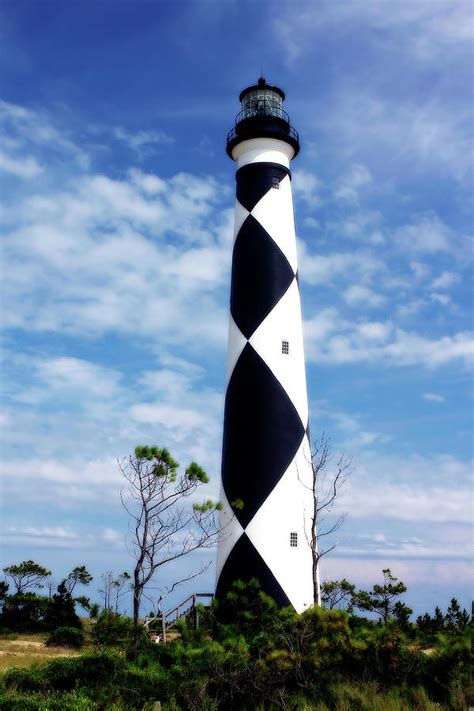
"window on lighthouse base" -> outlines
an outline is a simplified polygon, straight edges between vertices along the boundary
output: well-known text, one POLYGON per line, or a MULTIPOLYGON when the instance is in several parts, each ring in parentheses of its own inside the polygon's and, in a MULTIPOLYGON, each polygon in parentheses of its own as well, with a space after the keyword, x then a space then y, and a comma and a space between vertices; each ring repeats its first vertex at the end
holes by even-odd
POLYGON ((290 535, 290 547, 298 547, 298 533, 296 532, 291 532, 290 535))
POLYGON ((289 353, 289 341, 285 340, 282 340, 282 344, 281 349, 282 354, 288 355, 289 353))

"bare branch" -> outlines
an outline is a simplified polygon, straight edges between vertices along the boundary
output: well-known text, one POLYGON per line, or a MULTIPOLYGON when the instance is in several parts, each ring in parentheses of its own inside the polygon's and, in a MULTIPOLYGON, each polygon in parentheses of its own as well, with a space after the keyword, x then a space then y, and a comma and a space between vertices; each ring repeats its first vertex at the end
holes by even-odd
POLYGON ((321 558, 333 550, 337 546, 337 542, 321 550, 321 540, 337 531, 345 521, 345 514, 341 514, 333 521, 324 526, 325 519, 330 515, 337 498, 351 473, 352 467, 352 459, 342 453, 333 466, 330 441, 323 431, 319 441, 314 443, 310 461, 312 472, 312 486, 307 488, 313 491, 313 509, 311 518, 310 535, 306 534, 307 541, 311 548, 313 563, 313 588, 315 604, 321 605, 319 578, 319 563, 321 558))

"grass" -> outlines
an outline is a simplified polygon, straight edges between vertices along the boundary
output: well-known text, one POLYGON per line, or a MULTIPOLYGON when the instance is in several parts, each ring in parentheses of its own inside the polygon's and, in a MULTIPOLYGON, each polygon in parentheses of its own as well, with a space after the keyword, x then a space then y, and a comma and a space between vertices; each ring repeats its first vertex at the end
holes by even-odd
POLYGON ((48 633, 26 633, 22 634, 0 636, 0 673, 12 667, 23 668, 28 667, 35 663, 47 662, 59 657, 64 657, 79 656, 81 652, 61 647, 46 647, 45 642, 48 636, 48 633))

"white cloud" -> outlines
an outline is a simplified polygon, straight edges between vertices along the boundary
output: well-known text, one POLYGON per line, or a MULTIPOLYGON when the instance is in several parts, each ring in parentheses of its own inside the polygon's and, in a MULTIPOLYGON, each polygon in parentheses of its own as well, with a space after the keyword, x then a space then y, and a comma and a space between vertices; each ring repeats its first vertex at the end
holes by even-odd
POLYGON ((18 545, 24 547, 29 547, 45 549, 77 549, 83 546, 86 538, 70 528, 71 527, 58 525, 56 526, 33 526, 26 524, 22 526, 10 525, 5 525, 2 538, 5 545, 18 545))
POLYGON ((71 444, 71 455, 66 462, 58 459, 42 459, 28 458, 5 460, 2 465, 4 494, 13 502, 25 501, 46 503, 53 502, 60 506, 80 506, 85 501, 103 501, 105 495, 110 506, 119 505, 118 494, 120 483, 116 461, 112 459, 98 459, 84 462, 80 457, 80 453, 75 451, 71 444))
POLYGON ((86 169, 89 165, 89 155, 63 132, 56 128, 52 122, 33 110, 11 103, 0 101, 0 130, 10 139, 13 139, 20 145, 31 150, 43 150, 46 146, 50 151, 49 156, 52 160, 57 153, 71 155, 79 168, 86 169))
POLYGON ((362 281, 370 279, 376 274, 383 272, 385 268, 382 261, 368 252, 337 252, 316 255, 309 253, 304 243, 299 242, 298 247, 298 252, 301 276, 304 281, 314 286, 336 282, 349 275, 352 279, 357 278, 362 281))
POLYGON ((117 547, 124 547, 124 533, 111 528, 104 528, 102 535, 103 540, 108 544, 117 547))
POLYGON ((315 174, 303 169, 297 169, 292 172, 292 191, 296 200, 300 200, 304 202, 309 206, 315 208, 321 205, 321 199, 319 195, 321 188, 321 182, 315 174))
POLYGON ((18 367, 24 368, 25 375, 9 388, 12 401, 34 407, 39 407, 47 403, 50 408, 63 406, 72 399, 76 408, 88 413, 89 417, 95 417, 110 401, 119 402, 122 393, 121 382, 122 374, 118 371, 81 359, 72 357, 62 357, 44 358, 8 353, 18 367))
POLYGON ((29 525, 25 525, 21 527, 15 526, 7 526, 6 529, 9 534, 23 535, 28 537, 76 539, 78 538, 78 534, 70 529, 62 526, 46 526, 34 527, 29 525))
POLYGON ((381 229, 382 215, 378 210, 368 210, 359 209, 353 210, 342 218, 337 220, 331 219, 326 225, 330 232, 339 238, 347 238, 359 242, 364 242, 375 245, 381 244, 385 241, 385 237, 381 229))
POLYGON ((459 100, 453 107, 443 96, 438 96, 435 91, 424 101, 406 97, 402 99, 390 92, 386 94, 379 87, 384 78, 379 74, 377 78, 362 89, 347 82, 339 85, 337 94, 332 97, 329 109, 322 114, 318 113, 318 131, 333 148, 340 160, 367 164, 373 176, 377 190, 393 191, 395 185, 406 183, 407 175, 412 179, 437 175, 446 176, 469 189, 471 178, 471 167, 472 137, 470 129, 472 119, 469 108, 459 100))
POLYGON ((350 555, 357 557, 386 560, 391 559, 439 560, 452 561, 458 559, 469 560, 472 555, 472 547, 467 541, 460 545, 444 545, 424 542, 416 538, 407 538, 409 539, 386 542, 376 545, 368 545, 365 540, 362 544, 342 545, 338 546, 338 555, 350 555))
POLYGON ((458 333, 452 336, 447 336, 436 339, 425 338, 416 334, 397 330, 394 341, 384 348, 384 353, 390 362, 399 365, 425 365, 432 368, 440 366, 450 362, 458 360, 467 365, 471 365, 474 353, 474 340, 471 333, 465 332, 458 333))
POLYGON ((375 43, 383 31, 384 42, 388 44, 398 38, 404 51, 414 55, 420 60, 429 61, 438 58, 440 46, 452 51, 467 50, 473 37, 471 8, 468 2, 442 2, 434 3, 424 0, 413 3, 408 0, 401 0, 394 6, 375 0, 368 0, 362 4, 358 3, 335 3, 328 0, 323 0, 316 6, 308 0, 299 4, 299 12, 295 13, 292 3, 284 3, 285 10, 272 20, 276 36, 284 47, 285 54, 290 62, 294 62, 307 48, 309 43, 314 44, 319 34, 324 35, 330 34, 346 37, 348 32, 355 33, 365 32, 371 43, 375 43))
POLYGON ((423 398, 428 401, 438 403, 443 403, 447 400, 446 399, 445 397, 435 393, 427 392, 423 394, 423 398))
POLYGON ((429 276, 430 272, 429 266, 422 262, 416 261, 411 261, 409 264, 410 269, 416 279, 421 281, 425 279, 429 276))
POLYGON ((426 299, 416 298, 418 299, 413 299, 403 304, 398 304, 396 311, 400 319, 412 318, 418 314, 422 309, 426 307, 427 303, 426 299))
POLYGON ((472 582, 472 566, 470 561, 455 560, 448 562, 444 559, 438 560, 428 559, 403 560, 398 557, 391 558, 386 552, 382 566, 380 558, 362 558, 352 553, 348 556, 339 556, 336 549, 334 557, 329 556, 324 559, 321 566, 322 580, 334 580, 346 577, 365 589, 381 579, 381 568, 389 567, 394 574, 410 586, 418 584, 423 585, 425 590, 435 579, 438 585, 447 586, 451 591, 453 579, 470 586, 472 582))
POLYGON ((427 214, 416 217, 412 222, 397 229, 394 234, 394 239, 399 246, 408 253, 422 253, 427 254, 448 251, 452 248, 452 231, 434 214, 427 214))
POLYGON ((171 145, 175 140, 163 131, 151 131, 139 130, 135 132, 128 131, 122 127, 115 127, 112 132, 113 136, 118 140, 123 142, 131 149, 137 152, 139 156, 142 156, 154 153, 159 147, 171 145))
POLYGON ((26 179, 37 177, 43 170, 36 160, 31 156, 11 155, 9 156, 0 150, 0 169, 15 176, 26 179))
POLYGON ((420 366, 424 368, 436 368, 455 361, 459 361, 466 366, 471 366, 474 353, 474 340, 470 332, 460 332, 450 336, 431 338, 396 328, 389 322, 376 322, 375 326, 363 322, 359 323, 345 320, 334 308, 324 309, 312 318, 306 319, 304 325, 307 356, 311 361, 333 365, 358 362, 375 363, 379 366, 420 366))
POLYGON ((391 322, 365 322, 358 324, 357 329, 362 336, 370 341, 378 341, 385 342, 391 333, 393 327, 391 322))
POLYGON ((433 280, 432 285, 431 285, 433 289, 449 289, 454 286, 460 282, 460 275, 457 273, 449 271, 443 271, 440 276, 433 280))
POLYGON ((28 120, 32 120, 35 116, 34 112, 29 110, 24 107, 2 100, 0 100, 0 118, 3 120, 7 120, 11 119, 15 121, 28 120))
POLYGON ((199 462, 212 478, 205 495, 218 497, 218 473, 223 402, 223 390, 214 390, 204 383, 207 372, 195 363, 162 353, 163 366, 127 378, 119 371, 77 358, 63 357, 46 359, 9 353, 9 362, 16 364, 16 386, 11 386, 9 394, 12 403, 21 405, 6 412, 2 436, 4 445, 24 449, 24 442, 28 441, 28 452, 21 457, 5 458, 3 464, 3 495, 14 506, 21 502, 42 506, 54 501, 58 507, 77 508, 86 502, 95 507, 107 499, 111 511, 121 506, 118 494, 121 482, 116 459, 131 453, 138 443, 166 445, 179 461, 186 463, 192 460, 199 462))
POLYGON ((397 456, 370 450, 358 454, 354 469, 338 506, 347 512, 351 518, 359 518, 406 521, 418 525, 424 522, 439 523, 453 522, 457 525, 469 525, 472 517, 471 505, 472 462, 445 455, 416 455, 410 454, 397 456))
POLYGON ((320 309, 311 318, 305 319, 304 324, 305 343, 307 356, 316 350, 316 345, 312 347, 312 343, 319 344, 324 344, 327 339, 334 331, 337 326, 335 322, 339 318, 339 314, 336 308, 332 307, 328 308, 320 309))
POLYGON ((471 521, 470 488, 436 487, 426 487, 422 485, 412 485, 389 483, 385 480, 382 485, 377 485, 373 479, 368 487, 352 487, 350 493, 345 501, 345 507, 351 517, 373 517, 382 514, 386 518, 404 521, 429 521, 438 523, 452 521, 468 523, 471 521))
POLYGON ((70 357, 60 357, 38 362, 39 375, 49 390, 55 391, 62 390, 78 390, 87 393, 87 397, 103 397, 113 395, 118 388, 118 383, 121 377, 120 373, 110 369, 81 359, 70 357))
POLYGON ((83 176, 71 182, 69 191, 32 196, 15 210, 22 223, 7 235, 4 242, 5 288, 6 326, 42 331, 55 331, 98 335, 106 331, 131 332, 166 341, 225 342, 225 298, 219 296, 218 289, 226 284, 230 263, 230 245, 232 237, 231 210, 218 210, 222 192, 213 179, 179 174, 167 181, 134 170, 129 180, 113 180, 101 175, 83 176))
MULTIPOLYGON (((416 533, 411 532, 409 522, 395 528, 387 526, 386 532, 366 533, 357 533, 349 539, 344 541, 338 549, 338 555, 345 555, 350 554, 364 558, 377 558, 388 559, 399 558, 403 560, 415 559, 419 561, 426 560, 470 560, 472 553, 472 543, 466 535, 466 524, 457 522, 451 523, 444 523, 443 528, 439 527, 434 531, 422 521, 419 526, 415 523, 416 533)), ((371 524, 369 519, 369 530, 371 524)))
POLYGON ((335 459, 335 452, 351 453, 346 458, 351 462, 350 471, 357 470, 357 462, 361 451, 367 448, 372 448, 374 444, 381 445, 390 440, 390 436, 380 431, 375 431, 368 427, 366 414, 360 413, 349 413, 335 409, 334 404, 318 401, 312 413, 312 421, 321 422, 321 417, 330 422, 330 431, 334 431, 334 443, 330 440, 331 460, 335 459))
POLYGON ((154 195, 164 193, 167 187, 166 181, 155 175, 145 173, 136 169, 130 169, 129 175, 132 182, 137 185, 139 189, 148 194, 154 195))
POLYGON ((444 306, 445 306, 451 303, 451 297, 445 294, 433 293, 432 292, 431 297, 432 301, 437 302, 444 306))
POLYGON ((372 177, 367 167, 363 165, 356 164, 352 166, 348 173, 341 179, 335 191, 334 196, 336 200, 341 200, 356 203, 359 201, 360 193, 366 194, 372 182, 372 177))
POLYGON ((363 304, 367 307, 378 307, 385 303, 386 300, 384 296, 375 292, 366 286, 358 284, 354 284, 348 288, 343 293, 343 297, 346 303, 351 306, 355 306, 363 304))
POLYGON ((186 429, 193 428, 204 424, 206 420, 206 416, 201 413, 187 409, 183 406, 179 407, 145 404, 132 406, 130 413, 131 417, 138 422, 144 422, 154 424, 160 424, 167 428, 175 430, 183 427, 186 429))

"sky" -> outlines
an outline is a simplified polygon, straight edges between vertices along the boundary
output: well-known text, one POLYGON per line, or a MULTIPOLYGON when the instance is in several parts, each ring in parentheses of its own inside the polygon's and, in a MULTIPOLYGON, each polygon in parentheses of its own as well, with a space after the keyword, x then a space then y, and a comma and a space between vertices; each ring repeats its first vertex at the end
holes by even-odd
MULTIPOLYGON (((120 504, 121 478, 116 464, 139 444, 165 445, 183 466, 195 459, 212 477, 203 495, 218 498, 232 241, 235 166, 225 153, 225 139, 239 110, 238 94, 261 75, 286 91, 285 107, 300 134, 301 152, 292 165, 312 437, 327 433, 335 457, 343 453, 352 458, 352 472, 334 512, 347 514, 335 548, 321 563, 322 580, 347 578, 363 588, 379 581, 386 566, 409 586, 405 600, 417 613, 448 605, 452 596, 470 606, 472 571, 472 72, 473 20, 471 3, 465 0, 347 0, 259 0, 181 0, 177 2, 138 0, 0 0, 0 146, 2 319, 2 566, 30 558, 50 568, 57 582, 75 566, 85 564, 93 574, 92 598, 104 572, 130 569, 126 515, 120 504)), ((213 552, 207 551, 160 572, 155 589, 163 591, 184 573, 212 561, 207 572, 167 598, 170 605, 188 592, 213 590, 213 552)))

